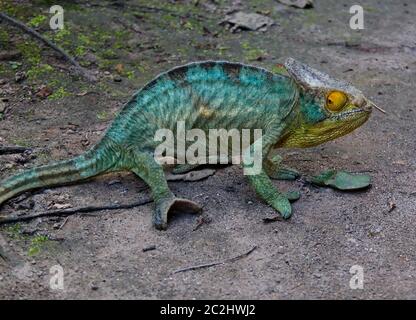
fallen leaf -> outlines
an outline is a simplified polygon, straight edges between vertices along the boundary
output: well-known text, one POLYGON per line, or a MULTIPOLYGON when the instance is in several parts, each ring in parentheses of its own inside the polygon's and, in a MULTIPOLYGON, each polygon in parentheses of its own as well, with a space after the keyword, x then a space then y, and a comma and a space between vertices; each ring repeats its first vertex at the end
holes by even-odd
POLYGON ((311 182, 316 185, 321 186, 326 186, 331 187, 335 189, 342 190, 353 190, 362 189, 368 187, 371 183, 371 178, 369 175, 361 174, 361 175, 349 173, 345 171, 327 170, 317 176, 312 177, 311 182))
POLYGON ((123 64, 117 64, 115 67, 115 69, 118 74, 122 74, 124 70, 124 68, 123 64))
POLYGON ((247 13, 240 11, 226 15, 223 21, 219 24, 226 24, 231 25, 231 32, 235 32, 239 29, 246 30, 251 30, 253 31, 261 29, 266 28, 275 24, 274 20, 270 18, 260 14, 254 13, 247 13))
POLYGON ((53 93, 52 89, 46 86, 41 86, 36 94, 37 97, 43 98, 43 99, 48 97, 49 96, 53 93))

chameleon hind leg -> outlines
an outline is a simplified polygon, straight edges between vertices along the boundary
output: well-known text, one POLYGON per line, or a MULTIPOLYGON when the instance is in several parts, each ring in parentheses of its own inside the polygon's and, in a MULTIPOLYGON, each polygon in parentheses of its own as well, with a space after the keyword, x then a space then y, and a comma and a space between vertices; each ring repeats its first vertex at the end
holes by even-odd
MULTIPOLYGON (((278 190, 273 184, 263 167, 254 174, 247 173, 248 181, 255 190, 258 196, 280 213, 284 219, 288 219, 293 214, 289 200, 281 193, 278 190)), ((264 164, 265 157, 268 153, 272 144, 271 141, 277 141, 271 136, 266 136, 252 144, 243 154, 243 166, 244 170, 252 168, 251 158, 251 154, 255 153, 257 148, 262 148, 261 160, 264 164)))
POLYGON ((266 157, 266 158, 263 163, 264 169, 267 174, 271 179, 284 180, 295 180, 300 177, 300 173, 297 170, 284 166, 281 165, 282 160, 281 156, 276 154, 276 155, 266 157))
POLYGON ((168 186, 162 166, 156 162, 151 154, 145 153, 136 153, 135 156, 134 166, 131 170, 144 181, 150 187, 155 204, 155 208, 153 216, 153 223, 156 228, 160 230, 164 230, 167 228, 168 214, 174 212, 197 213, 201 211, 201 207, 196 203, 187 199, 177 198, 171 191, 168 186))

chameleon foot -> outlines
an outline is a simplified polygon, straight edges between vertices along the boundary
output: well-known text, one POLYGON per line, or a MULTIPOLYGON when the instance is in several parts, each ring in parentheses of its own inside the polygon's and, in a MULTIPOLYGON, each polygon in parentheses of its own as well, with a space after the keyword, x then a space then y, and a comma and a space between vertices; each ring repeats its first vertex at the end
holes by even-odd
POLYGON ((156 205, 156 208, 153 217, 153 223, 156 228, 160 230, 167 230, 168 215, 172 213, 178 212, 187 213, 197 213, 201 212, 202 208, 196 203, 192 201, 185 199, 172 197, 174 198, 168 198, 160 200, 156 205))
POLYGON ((281 164, 282 160, 281 156, 277 155, 274 155, 274 156, 266 159, 263 164, 265 170, 267 174, 271 179, 284 180, 295 180, 300 177, 300 173, 297 170, 283 166, 281 164))

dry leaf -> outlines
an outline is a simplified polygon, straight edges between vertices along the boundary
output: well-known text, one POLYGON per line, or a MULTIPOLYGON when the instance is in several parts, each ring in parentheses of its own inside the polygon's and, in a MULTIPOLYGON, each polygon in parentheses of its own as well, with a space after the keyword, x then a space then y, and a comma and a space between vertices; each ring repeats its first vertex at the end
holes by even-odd
POLYGON ((36 94, 37 97, 43 98, 43 99, 48 97, 49 96, 53 93, 53 90, 50 88, 46 86, 41 86, 37 93, 36 94))

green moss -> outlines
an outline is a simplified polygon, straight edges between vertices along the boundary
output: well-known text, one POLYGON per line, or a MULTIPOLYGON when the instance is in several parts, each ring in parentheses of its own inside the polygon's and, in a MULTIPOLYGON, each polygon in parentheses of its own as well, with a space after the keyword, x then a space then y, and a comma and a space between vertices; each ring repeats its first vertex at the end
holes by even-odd
POLYGON ((99 59, 99 60, 98 64, 100 69, 113 69, 111 68, 115 63, 115 62, 110 60, 104 59, 99 59))
POLYGON ((9 34, 4 30, 0 30, 0 47, 4 48, 8 47, 9 39, 9 34))
POLYGON ((36 65, 40 63, 41 61, 41 50, 38 45, 38 44, 32 41, 26 41, 22 43, 19 43, 17 46, 18 50, 21 52, 26 62, 27 62, 31 65, 36 65))
POLYGON ((58 44, 64 46, 69 46, 71 43, 70 38, 71 32, 69 29, 68 23, 66 23, 66 27, 65 28, 58 31, 53 34, 53 40, 58 44))
POLYGON ((61 99, 65 97, 67 97, 71 95, 64 87, 61 87, 56 90, 49 96, 48 97, 49 100, 54 100, 61 99))
POLYGON ((102 55, 103 58, 108 59, 114 59, 118 58, 118 54, 112 49, 107 49, 103 51, 101 55, 102 55))
POLYGON ((24 147, 29 147, 31 146, 30 142, 20 138, 16 138, 18 139, 12 139, 11 141, 13 145, 16 145, 24 147))
POLYGON ((53 71, 54 69, 53 67, 48 64, 37 64, 39 65, 32 66, 27 72, 27 77, 32 80, 37 78, 41 76, 49 73, 53 71))
POLYGON ((252 47, 248 41, 243 41, 245 42, 242 42, 241 46, 243 50, 244 58, 248 61, 252 61, 257 60, 261 57, 262 57, 267 54, 266 53, 265 51, 259 48, 252 47))
POLYGON ((37 255, 45 246, 49 241, 48 237, 43 235, 38 235, 40 236, 35 236, 31 241, 28 251, 28 255, 31 256, 37 255))
POLYGON ((97 114, 97 119, 101 120, 102 121, 108 120, 110 116, 108 112, 106 111, 102 111, 98 113, 97 114))
POLYGON ((5 227, 5 231, 8 235, 10 237, 14 239, 21 239, 22 237, 21 231, 22 229, 21 224, 17 223, 9 226, 5 227))
POLYGON ((79 57, 79 56, 83 56, 86 52, 86 50, 87 50, 85 46, 82 45, 78 46, 75 50, 75 55, 79 57))
POLYGON ((28 23, 28 26, 35 27, 39 27, 47 18, 46 16, 42 15, 37 15, 31 19, 28 23))
POLYGON ((126 74, 127 78, 131 80, 135 78, 135 71, 134 71, 130 70, 132 71, 127 71, 126 74))

